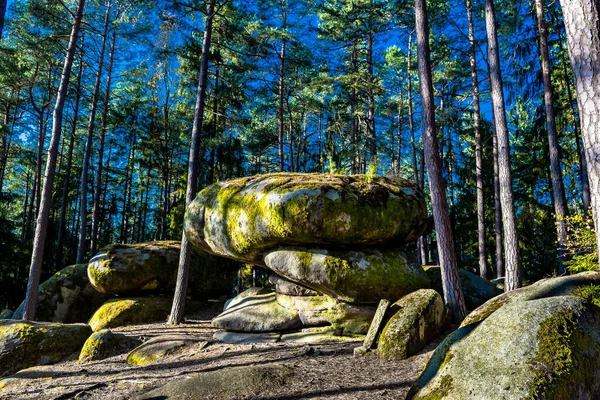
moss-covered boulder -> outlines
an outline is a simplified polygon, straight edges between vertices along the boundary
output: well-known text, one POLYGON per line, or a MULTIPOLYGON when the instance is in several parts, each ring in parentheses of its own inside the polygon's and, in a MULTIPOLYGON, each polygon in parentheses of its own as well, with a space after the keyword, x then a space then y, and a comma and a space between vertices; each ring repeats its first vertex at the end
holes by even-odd
POLYGON ((408 257, 400 249, 365 249, 353 251, 292 248, 279 248, 274 250, 266 252, 264 258, 266 265, 277 274, 300 284, 314 289, 319 292, 344 301, 354 303, 377 303, 383 298, 399 298, 418 289, 429 287, 430 283, 427 275, 419 265, 408 257))
POLYGON ((246 399, 257 398, 261 393, 284 386, 295 376, 294 369, 288 365, 280 364, 270 364, 268 365, 254 365, 220 369, 215 371, 205 372, 195 376, 172 381, 162 387, 150 391, 138 398, 139 400, 146 399, 218 399, 228 400, 235 399, 246 399))
POLYGON ((422 289, 405 296, 396 302, 392 307, 399 310, 388 320, 380 335, 376 354, 381 358, 387 360, 402 360, 417 354, 424 347, 441 334, 450 325, 450 315, 443 302, 442 298, 434 289, 422 289))
POLYGON ((232 301, 233 305, 228 307, 224 312, 212 320, 212 325, 217 328, 230 331, 245 332, 264 332, 281 331, 300 328, 302 323, 296 310, 289 309, 281 305, 277 300, 274 292, 268 292, 264 294, 241 294, 241 301, 236 298, 232 301))
POLYGON ((319 294, 314 290, 309 288, 288 280, 282 277, 275 274, 271 274, 268 279, 271 284, 275 287, 275 292, 288 295, 299 296, 314 296, 319 294))
POLYGON ((134 366, 140 366, 148 364, 183 351, 186 347, 190 347, 195 345, 199 345, 203 347, 207 345, 207 341, 202 341, 189 336, 177 335, 167 335, 156 337, 131 350, 127 356, 127 364, 134 366))
POLYGON ((485 399, 589 399, 600 398, 600 307, 574 296, 559 296, 513 302, 503 306, 484 320, 462 327, 450 335, 438 346, 423 373, 410 390, 408 399, 485 399))
POLYGON ((165 321, 171 312, 172 299, 157 297, 141 297, 139 298, 120 298, 111 300, 105 303, 93 314, 88 323, 94 332, 106 328, 112 328, 143 323, 165 321))
MULTIPOLYGON (((120 293, 144 291, 172 292, 176 283, 180 250, 180 242, 174 241, 156 241, 147 243, 129 244, 112 244, 106 247, 90 260, 87 270, 90 281, 97 291, 104 293, 120 293)), ((240 264, 228 259, 215 257, 201 250, 194 250, 191 257, 189 284, 190 289, 203 298, 218 297, 230 294, 240 264)))
POLYGON ((5 319, 11 319, 14 313, 12 310, 8 309, 3 309, 5 310, 0 311, 0 320, 5 319))
POLYGON ((304 327, 330 326, 340 335, 345 335, 366 334, 377 308, 369 305, 355 305, 340 301, 326 295, 308 296, 290 296, 277 293, 276 298, 278 303, 287 309, 294 310, 298 315, 304 327))
POLYGON ((0 376, 13 373, 19 370, 38 365, 54 364, 63 360, 74 353, 79 351, 91 332, 90 326, 83 324, 66 324, 12 320, 1 320, 0 325, 0 376))
MULTIPOLYGON (((487 301, 503 293, 503 291, 490 282, 477 275, 463 269, 459 269, 459 273, 461 281, 461 286, 467 309, 473 310, 487 301)), ((440 293, 443 293, 441 275, 441 270, 439 266, 428 266, 424 268, 431 282, 431 287, 440 293)))
POLYGON ((519 289, 504 293, 488 301, 471 312, 463 321, 461 327, 484 320, 497 310, 503 306, 511 303, 544 298, 577 294, 581 297, 587 297, 586 292, 594 295, 594 290, 590 291, 589 288, 600 287, 600 272, 583 272, 578 274, 540 280, 533 284, 519 289))
POLYGON ((217 183, 202 190, 186 211, 184 225, 185 234, 191 242, 215 254, 261 264, 260 253, 278 245, 318 244, 337 245, 362 245, 416 240, 426 228, 427 216, 424 198, 417 186, 405 180, 386 178, 380 176, 276 173, 236 179, 217 183))
MULTIPOLYGON (((38 301, 36 311, 36 319, 40 321, 68 323, 87 322, 96 309, 107 300, 107 296, 99 292, 91 285, 87 275, 87 264, 78 264, 65 267, 41 284, 38 289, 38 301)), ((23 315, 25 304, 24 300, 12 316, 13 319, 21 319, 23 315)))
POLYGON ((86 340, 80 353, 78 361, 80 363, 85 363, 100 360, 128 352, 141 344, 141 340, 138 338, 118 333, 114 333, 108 329, 102 329, 96 332, 95 332, 86 340))

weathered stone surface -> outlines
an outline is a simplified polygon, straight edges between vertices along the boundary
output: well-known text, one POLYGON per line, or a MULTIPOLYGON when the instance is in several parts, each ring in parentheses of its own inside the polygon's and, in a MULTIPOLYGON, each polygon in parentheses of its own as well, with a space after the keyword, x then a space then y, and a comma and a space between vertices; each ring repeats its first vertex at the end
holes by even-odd
POLYGON ((14 313, 12 310, 8 309, 3 309, 5 310, 0 311, 0 320, 3 319, 11 319, 14 313))
POLYGON ((266 294, 257 294, 243 297, 241 301, 236 301, 236 304, 227 308, 228 309, 212 320, 212 326, 230 331, 247 332, 262 332, 281 331, 299 328, 303 325, 297 311, 285 307, 278 303, 274 291, 266 294))
POLYGON ((339 330, 332 327, 314 327, 310 328, 305 328, 298 332, 294 332, 281 335, 281 342, 291 342, 309 344, 314 344, 336 342, 359 342, 364 339, 364 335, 340 335, 339 330))
POLYGON ((323 295, 315 296, 290 296, 277 293, 276 297, 279 304, 288 309, 293 310, 298 314, 303 326, 310 327, 326 325, 330 325, 341 335, 366 334, 376 310, 376 306, 361 305, 355 305, 339 301, 328 296, 323 295))
MULTIPOLYGON (((155 241, 146 243, 130 244, 113 244, 106 247, 90 260, 88 267, 89 280, 97 291, 105 293, 123 293, 135 291, 171 291, 175 288, 180 250, 180 241, 155 241)), ((215 257, 201 250, 192 251, 190 266, 189 288, 203 298, 219 297, 230 293, 240 264, 228 259, 215 257)))
POLYGON ((584 272, 578 274, 541 280, 529 286, 502 294, 488 301, 484 304, 477 308, 464 319, 461 326, 465 326, 485 319, 494 312, 506 304, 530 300, 550 297, 570 295, 580 291, 586 287, 600 285, 600 272, 584 272))
POLYGON ((370 179, 362 175, 349 176, 345 175, 277 173, 236 179, 217 183, 204 189, 187 209, 184 222, 184 230, 190 241, 212 253, 249 262, 261 263, 260 254, 265 250, 279 245, 318 244, 336 245, 355 244, 373 244, 416 240, 426 228, 427 216, 424 198, 417 186, 407 181, 376 176, 370 179))
POLYGON ((213 339, 226 343, 239 344, 264 343, 275 343, 280 341, 281 337, 281 333, 275 332, 252 333, 234 332, 220 330, 213 333, 213 339))
POLYGON ((0 325, 0 376, 13 373, 19 370, 38 365, 44 365, 57 363, 79 351, 91 332, 90 326, 83 324, 66 324, 24 321, 18 320, 1 320, 0 325))
POLYGON ((450 315, 443 302, 443 298, 433 289, 422 289, 405 296, 393 305, 399 309, 389 320, 381 332, 377 349, 377 355, 381 358, 387 360, 402 360, 417 354, 424 347, 441 334, 450 325, 450 315))
POLYGON ((190 336, 178 335, 166 335, 156 337, 142 344, 131 351, 127 356, 127 364, 135 366, 139 366, 151 363, 158 360, 177 353, 181 351, 186 347, 196 345, 202 348, 206 346, 208 342, 199 340, 190 336))
POLYGON ((113 299, 103 304, 94 314, 88 322, 94 332, 104 328, 112 328, 143 323, 162 321, 166 320, 171 311, 172 299, 154 297, 126 298, 113 299))
POLYGON ((501 290, 504 291, 505 283, 505 278, 503 277, 499 278, 497 278, 490 280, 490 284, 491 283, 501 290))
POLYGON ((214 371, 206 372, 194 377, 181 379, 171 382, 164 386, 142 395, 139 399, 210 399, 214 400, 219 399, 227 400, 256 398, 262 392, 286 385, 288 381, 294 377, 294 371, 292 367, 281 364, 271 364, 269 365, 260 365, 226 368, 214 371))
POLYGON ((275 274, 271 274, 269 277, 269 282, 275 286, 275 292, 278 293, 295 296, 314 296, 320 294, 314 290, 290 281, 279 276, 275 274))
POLYGON ((420 266, 413 262, 399 249, 364 249, 357 251, 342 251, 318 249, 286 248, 279 248, 265 253, 264 259, 267 266, 277 274, 295 282, 314 289, 319 292, 347 302, 358 303, 378 303, 381 298, 399 298, 415 290, 429 287, 430 283, 427 275, 420 266))
POLYGON ((363 341, 363 346, 365 349, 369 349, 373 348, 376 343, 384 321, 387 312, 391 304, 390 300, 382 299, 379 304, 377 308, 376 312, 372 320, 364 342, 363 341))
POLYGON ((594 399, 600 397, 600 307, 573 296, 559 296, 512 302, 504 305, 484 320, 462 327, 447 337, 437 348, 423 373, 413 386, 407 398, 412 399, 504 399, 508 400, 537 398, 550 399, 594 399))
MULTIPOLYGON (((39 321, 69 323, 82 322, 87 322, 96 309, 102 305, 107 299, 106 295, 98 292, 91 284, 87 276, 87 264, 78 264, 63 268, 41 284, 38 289, 38 301, 36 311, 36 319, 39 321)), ((21 319, 23 315, 25 304, 24 300, 11 317, 15 319, 21 319)))
POLYGON ((266 288, 260 287, 252 287, 242 292, 235 297, 229 299, 225 302, 223 312, 230 308, 234 307, 239 304, 245 299, 256 296, 271 294, 272 290, 266 288))
POLYGON ((85 363, 100 360, 128 352, 132 349, 140 345, 142 341, 136 337, 133 337, 122 334, 112 332, 108 329, 102 329, 92 334, 85 342, 79 356, 78 363, 85 363))
MULTIPOLYGON (((467 308, 471 310, 476 308, 494 297, 503 293, 503 291, 495 286, 495 285, 477 275, 462 269, 459 269, 459 273, 461 280, 461 287, 467 308)), ((431 288, 435 289, 439 293, 443 293, 441 277, 441 271, 439 266, 427 266, 425 269, 428 276, 431 282, 431 288)))

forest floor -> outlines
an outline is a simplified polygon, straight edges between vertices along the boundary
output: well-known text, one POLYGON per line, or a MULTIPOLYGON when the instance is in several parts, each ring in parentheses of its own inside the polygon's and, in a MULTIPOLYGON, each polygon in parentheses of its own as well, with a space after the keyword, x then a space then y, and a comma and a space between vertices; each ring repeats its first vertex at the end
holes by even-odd
MULTIPOLYGON (((360 358, 353 358, 353 348, 359 346, 361 342, 310 344, 290 343, 254 344, 228 344, 214 341, 212 337, 215 330, 209 322, 222 310, 222 304, 210 303, 205 310, 188 317, 185 324, 174 326, 159 323, 118 328, 113 331, 147 339, 164 335, 184 335, 198 340, 198 344, 186 347, 181 351, 149 364, 141 366, 131 366, 126 363, 126 354, 84 364, 77 364, 77 354, 69 360, 54 365, 33 367, 19 372, 0 381, 0 399, 92 399, 96 400, 121 399, 132 399, 147 391, 178 379, 236 366, 282 364, 292 367, 293 375, 285 385, 276 385, 252 398, 269 399, 403 399, 414 381, 419 375, 441 338, 431 344, 418 355, 404 361, 386 362, 373 355, 360 358)), ((199 394, 198 399, 210 398, 199 394)))

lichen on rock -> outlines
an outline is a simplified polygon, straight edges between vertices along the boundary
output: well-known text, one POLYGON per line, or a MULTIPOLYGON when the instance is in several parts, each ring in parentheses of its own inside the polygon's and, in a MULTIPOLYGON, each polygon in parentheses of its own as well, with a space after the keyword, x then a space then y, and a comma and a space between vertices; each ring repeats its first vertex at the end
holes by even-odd
POLYGON ((91 333, 90 326, 83 324, 67 324, 25 321, 17 320, 1 320, 0 325, 0 376, 13 373, 22 369, 38 365, 44 365, 57 363, 79 351, 87 338, 91 333))
POLYGON ((128 352, 135 347, 139 346, 142 341, 138 338, 118 333, 114 333, 108 329, 102 329, 96 332, 95 332, 86 340, 80 353, 78 361, 80 363, 85 363, 100 360, 128 352))
POLYGON ((170 313, 172 303, 172 299, 157 297, 140 297, 138 298, 120 298, 111 300, 103 304, 94 314, 90 319, 88 323, 94 332, 104 328, 112 328, 143 323, 165 321, 170 313))
POLYGON ((441 334, 450 325, 450 315, 444 304, 440 294, 431 289, 422 289, 406 295, 391 306, 391 310, 397 310, 388 321, 380 334, 377 349, 377 355, 381 358, 387 360, 402 360, 417 354, 420 350, 441 334))
MULTIPOLYGON (((173 292, 176 282, 181 244, 176 241, 155 241, 146 243, 128 244, 111 244, 91 259, 87 268, 90 282, 99 292, 108 293, 125 293, 135 291, 173 292)), ((231 260, 213 256, 200 249, 195 249, 192 253, 190 264, 189 288, 196 294, 204 298, 217 297, 228 294, 233 286, 233 282, 240 264, 236 263, 231 260)))
MULTIPOLYGON (((38 301, 36 309, 36 317, 38 321, 67 323, 86 322, 98 307, 104 303, 108 297, 94 289, 87 276, 87 264, 77 264, 63 268, 41 284, 38 289, 38 301)), ((14 313, 11 318, 16 319, 21 319, 23 315, 25 304, 24 300, 14 313)))
POLYGON ((376 304, 381 298, 399 298, 418 289, 429 287, 430 283, 427 275, 420 266, 400 249, 388 249, 366 248, 351 250, 333 250, 293 247, 288 248, 279 248, 266 252, 264 256, 265 264, 278 275, 297 283, 313 289, 319 292, 346 302, 355 303, 369 303, 376 304))
POLYGON ((217 183, 202 190, 186 211, 184 227, 187 238, 193 243, 212 253, 249 262, 260 263, 260 252, 278 245, 311 244, 342 245, 346 244, 369 245, 393 241, 400 242, 416 240, 425 229, 427 216, 424 199, 417 186, 408 181, 376 176, 371 183, 366 183, 363 175, 341 175, 277 173, 236 179, 217 183))

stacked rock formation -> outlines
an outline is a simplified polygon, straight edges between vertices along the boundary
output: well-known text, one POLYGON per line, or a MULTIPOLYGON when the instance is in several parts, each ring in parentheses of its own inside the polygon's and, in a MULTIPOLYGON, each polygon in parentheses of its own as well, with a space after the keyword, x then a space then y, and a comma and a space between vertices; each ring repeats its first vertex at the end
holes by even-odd
POLYGON ((377 176, 278 173, 242 178, 218 183, 204 189, 187 209, 184 222, 184 230, 189 240, 210 253, 269 268, 273 273, 269 280, 276 287, 274 292, 256 290, 242 294, 227 305, 225 311, 212 321, 215 327, 238 332, 271 332, 330 325, 341 334, 365 333, 381 298, 397 299, 420 288, 429 287, 429 279, 423 270, 402 247, 406 243, 415 241, 426 228, 427 216, 425 202, 418 188, 408 181, 377 176))

